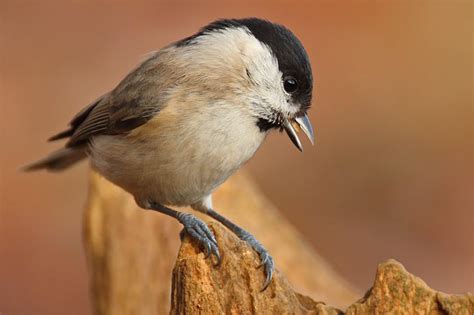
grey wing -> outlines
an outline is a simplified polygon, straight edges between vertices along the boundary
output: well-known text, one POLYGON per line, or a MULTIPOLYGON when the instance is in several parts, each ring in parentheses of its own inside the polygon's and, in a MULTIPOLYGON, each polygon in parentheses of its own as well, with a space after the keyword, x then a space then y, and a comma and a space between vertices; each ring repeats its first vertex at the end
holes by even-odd
POLYGON ((93 136, 103 134, 109 135, 125 133, 145 123, 160 111, 163 105, 163 99, 161 91, 164 87, 160 87, 159 72, 159 62, 157 62, 157 55, 153 55, 132 72, 113 90, 109 93, 103 96, 76 115, 70 124, 70 129, 53 136, 50 140, 55 140, 67 137, 71 137, 65 147, 74 147, 88 142, 93 136))
POLYGON ((69 124, 70 128, 55 135, 49 138, 48 141, 53 141, 69 137, 71 137, 74 132, 78 127, 79 125, 83 123, 90 113, 97 105, 102 99, 105 96, 102 96, 76 114, 69 124))

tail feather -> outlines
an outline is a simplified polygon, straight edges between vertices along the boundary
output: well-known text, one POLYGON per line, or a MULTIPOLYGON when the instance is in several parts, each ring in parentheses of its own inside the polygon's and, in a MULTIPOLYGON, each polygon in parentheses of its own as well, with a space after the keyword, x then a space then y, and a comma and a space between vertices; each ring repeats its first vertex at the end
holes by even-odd
POLYGON ((83 159, 87 157, 87 155, 84 148, 64 148, 59 150, 52 153, 46 157, 31 164, 27 165, 22 168, 23 171, 33 171, 37 170, 44 169, 51 171, 61 171, 69 167, 83 159))
POLYGON ((49 138, 48 141, 53 141, 69 137, 74 133, 74 131, 73 129, 69 129, 64 131, 63 131, 49 138))

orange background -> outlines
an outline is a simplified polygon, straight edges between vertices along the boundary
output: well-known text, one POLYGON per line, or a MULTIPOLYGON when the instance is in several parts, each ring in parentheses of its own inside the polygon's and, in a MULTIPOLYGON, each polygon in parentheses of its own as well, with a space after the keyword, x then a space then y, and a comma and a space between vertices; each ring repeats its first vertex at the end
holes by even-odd
POLYGON ((116 84, 147 53, 194 32, 201 26, 219 17, 259 16, 285 24, 299 36, 311 56, 315 78, 315 97, 310 114, 316 131, 317 145, 311 148, 305 141, 305 154, 300 154, 285 136, 274 133, 245 168, 252 173, 266 194, 300 230, 317 250, 333 264, 337 270, 362 290, 372 283, 376 264, 390 257, 398 259, 435 289, 456 293, 474 289, 474 198, 473 13, 472 1, 408 1, 360 2, 270 1, 138 2, 134 3, 105 1, 96 3, 53 1, 2 1, 0 5, 0 144, 0 313, 5 314, 90 314, 85 263, 81 241, 81 217, 87 189, 87 167, 85 163, 59 176, 45 173, 25 174, 17 172, 18 167, 57 148, 59 144, 47 144, 44 140, 62 128, 77 111, 116 84))

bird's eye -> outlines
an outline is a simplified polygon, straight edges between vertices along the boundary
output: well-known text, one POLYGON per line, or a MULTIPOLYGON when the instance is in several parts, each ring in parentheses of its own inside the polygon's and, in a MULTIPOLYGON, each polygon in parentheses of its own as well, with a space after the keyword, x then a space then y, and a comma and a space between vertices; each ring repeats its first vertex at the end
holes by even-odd
POLYGON ((295 78, 290 76, 289 76, 284 79, 284 90, 288 93, 292 93, 296 91, 298 87, 298 84, 295 78))

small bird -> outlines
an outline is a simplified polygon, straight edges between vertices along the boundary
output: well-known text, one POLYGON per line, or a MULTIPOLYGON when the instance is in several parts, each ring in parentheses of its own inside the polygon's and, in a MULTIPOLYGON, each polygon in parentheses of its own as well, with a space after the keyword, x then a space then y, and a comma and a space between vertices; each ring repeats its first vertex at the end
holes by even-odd
POLYGON ((302 145, 296 133, 301 130, 314 142, 313 130, 307 114, 312 99, 313 79, 309 58, 302 44, 292 32, 282 25, 258 18, 223 19, 212 22, 193 35, 171 44, 152 54, 118 84, 114 89, 100 97, 77 114, 72 120, 68 129, 50 138, 50 141, 69 138, 63 149, 54 152, 45 158, 25 167, 27 171, 43 169, 60 172, 88 156, 93 168, 109 180, 133 195, 140 208, 161 212, 176 219, 184 226, 183 230, 203 248, 206 258, 213 255, 219 264, 221 259, 216 238, 206 224, 194 215, 173 210, 172 206, 189 206, 217 220, 250 245, 259 255, 265 274, 263 290, 270 284, 274 270, 273 259, 261 243, 252 235, 215 211, 212 204, 212 193, 232 174, 251 158, 271 130, 285 131, 295 146, 302 152, 302 145))

